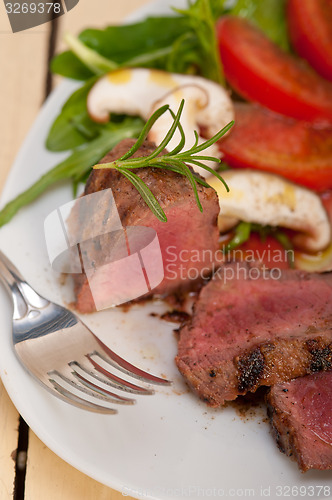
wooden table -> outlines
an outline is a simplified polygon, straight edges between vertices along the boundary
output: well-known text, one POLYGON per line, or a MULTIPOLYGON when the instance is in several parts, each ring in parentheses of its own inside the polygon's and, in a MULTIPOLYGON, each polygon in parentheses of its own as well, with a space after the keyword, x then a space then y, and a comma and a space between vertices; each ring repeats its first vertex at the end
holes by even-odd
MULTIPOLYGON (((76 34, 85 27, 93 25, 97 27, 118 23, 131 12, 148 2, 148 0, 80 0, 79 4, 71 11, 58 19, 56 23, 50 23, 25 31, 12 34, 5 10, 4 3, 0 1, 0 66, 1 76, 0 109, 1 113, 0 128, 1 145, 0 152, 0 189, 2 189, 7 175, 15 157, 44 100, 52 89, 61 80, 49 73, 48 62, 52 55, 63 48, 62 35, 66 31, 76 34)), ((60 500, 121 499, 122 495, 96 482, 67 464, 50 451, 23 422, 8 396, 0 380, 0 500, 16 499, 37 500, 60 500), (17 454, 18 446, 22 451, 17 454)))

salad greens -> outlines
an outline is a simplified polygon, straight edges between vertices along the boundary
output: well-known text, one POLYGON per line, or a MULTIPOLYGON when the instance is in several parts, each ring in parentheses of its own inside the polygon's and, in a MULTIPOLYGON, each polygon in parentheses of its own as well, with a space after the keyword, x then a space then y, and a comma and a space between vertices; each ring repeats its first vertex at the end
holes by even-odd
MULTIPOLYGON (((187 18, 178 16, 148 18, 141 22, 129 25, 111 26, 104 29, 86 29, 77 37, 82 46, 74 46, 73 41, 74 37, 69 38, 72 50, 63 53, 55 57, 51 63, 51 70, 55 73, 74 79, 85 80, 98 73, 91 69, 91 63, 96 66, 96 61, 90 58, 101 56, 113 64, 113 68, 127 66, 137 66, 152 67, 172 71, 172 67, 168 60, 168 55, 172 52, 174 42, 190 31, 190 24, 187 18), (90 49, 88 56, 81 51, 85 47, 90 49)), ((186 72, 190 63, 186 61, 181 72, 186 72)), ((196 57, 193 52, 192 57, 196 57)))
POLYGON ((267 35, 284 48, 288 46, 284 12, 286 0, 188 0, 187 10, 173 9, 173 16, 150 17, 138 23, 118 26, 110 26, 104 29, 86 29, 76 38, 72 35, 67 35, 66 40, 70 49, 56 56, 51 63, 51 70, 55 73, 85 82, 67 101, 50 129, 46 142, 47 149, 54 152, 71 151, 69 157, 47 173, 26 191, 13 200, 0 211, 0 226, 8 222, 19 209, 32 201, 51 185, 65 179, 70 179, 73 183, 75 193, 79 180, 84 180, 93 167, 117 142, 127 137, 138 137, 144 126, 142 119, 112 115, 111 121, 106 124, 95 123, 88 115, 86 105, 87 94, 98 77, 107 71, 123 67, 151 67, 179 73, 199 74, 220 83, 224 80, 216 42, 215 23, 220 16, 226 13, 247 17, 264 30, 267 35))
POLYGON ((89 91, 97 79, 96 76, 90 79, 81 87, 73 93, 64 105, 60 113, 53 123, 48 135, 46 142, 46 146, 48 150, 56 152, 65 151, 70 149, 74 149, 79 146, 94 139, 105 127, 93 121, 89 118, 86 106, 86 100, 89 91))
POLYGON ((286 0, 237 0, 236 2, 232 1, 233 6, 229 11, 230 14, 240 16, 249 19, 261 29, 263 30, 268 37, 283 49, 289 51, 290 49, 289 41, 287 31, 285 12, 286 6, 286 0))
POLYGON ((172 9, 176 12, 188 19, 191 28, 197 37, 197 54, 200 60, 205 62, 201 66, 201 72, 202 76, 215 81, 221 84, 225 85, 225 81, 223 73, 218 49, 218 45, 215 33, 215 24, 216 20, 210 0, 202 0, 194 3, 189 3, 188 8, 184 10, 178 9, 172 9))
POLYGON ((225 254, 237 248, 247 241, 248 241, 252 232, 258 233, 261 241, 264 242, 269 235, 273 236, 281 245, 286 250, 291 250, 291 252, 287 253, 288 263, 290 268, 294 267, 294 261, 293 246, 287 234, 279 228, 267 225, 265 226, 259 224, 241 221, 243 222, 238 223, 234 230, 234 234, 230 241, 222 248, 225 254))
POLYGON ((49 187, 57 182, 68 179, 72 180, 75 188, 78 182, 86 173, 91 171, 91 166, 95 164, 121 140, 127 137, 136 137, 142 128, 142 123, 140 119, 132 118, 128 118, 120 124, 115 125, 111 124, 102 131, 98 137, 83 147, 76 150, 66 159, 45 174, 34 184, 29 188, 7 204, 0 212, 0 226, 6 224, 17 213, 19 209, 33 201, 49 187))

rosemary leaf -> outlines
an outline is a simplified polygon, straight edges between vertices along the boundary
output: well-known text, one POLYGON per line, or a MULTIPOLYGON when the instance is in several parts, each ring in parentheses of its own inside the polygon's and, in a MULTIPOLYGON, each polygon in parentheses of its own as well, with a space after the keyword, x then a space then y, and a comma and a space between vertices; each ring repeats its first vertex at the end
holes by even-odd
POLYGON ((173 123, 169 130, 164 139, 156 149, 149 157, 151 159, 159 155, 167 146, 174 134, 179 125, 180 119, 183 109, 185 101, 182 98, 178 111, 176 115, 173 119, 173 123))
POLYGON ((196 200, 196 202, 200 211, 203 212, 203 208, 199 199, 197 188, 196 184, 195 179, 191 171, 188 166, 184 163, 183 164, 183 168, 184 174, 188 179, 193 189, 196 200))
POLYGON ((227 184, 224 179, 220 176, 218 172, 217 172, 207 165, 197 161, 192 158, 191 158, 190 162, 195 165, 199 166, 215 176, 216 177, 222 182, 225 187, 226 191, 229 192, 229 188, 227 184))
POLYGON ((169 109, 169 105, 164 105, 156 110, 151 116, 148 121, 143 128, 136 142, 129 151, 122 156, 119 161, 123 161, 131 157, 141 146, 144 142, 149 132, 154 124, 162 114, 163 114, 169 109))
MULTIPOLYGON (((171 166, 164 163, 160 164, 156 163, 154 163, 153 167, 156 168, 161 168, 165 170, 172 171, 179 174, 183 175, 183 169, 174 165, 174 164, 171 166)), ((195 175, 194 178, 197 183, 207 188, 211 187, 204 179, 199 176, 195 175)))
POLYGON ((198 145, 199 134, 195 133, 195 143, 193 147, 187 151, 181 152, 185 141, 185 136, 180 121, 181 114, 184 106, 184 101, 183 99, 176 114, 166 105, 158 109, 150 118, 147 122, 137 141, 129 151, 119 159, 112 162, 95 165, 95 169, 111 168, 116 169, 126 177, 134 186, 155 215, 162 221, 167 221, 166 216, 155 197, 148 187, 132 170, 140 168, 162 168, 185 176, 189 181, 192 187, 199 210, 204 211, 198 196, 197 183, 206 187, 210 187, 205 181, 198 176, 194 175, 188 165, 195 165, 201 167, 218 178, 224 185, 227 191, 230 191, 227 185, 218 172, 217 172, 201 161, 213 161, 220 164, 220 159, 210 156, 197 154, 213 144, 225 134, 230 129, 234 122, 230 123, 210 139, 198 145), (164 139, 156 149, 149 156, 132 158, 131 156, 136 152, 143 143, 151 127, 160 116, 168 111, 172 114, 173 122, 164 139), (181 137, 179 144, 169 153, 162 153, 174 135, 177 129, 180 131, 181 137))
POLYGON ((154 214, 159 220, 163 222, 167 222, 167 218, 162 208, 157 200, 151 191, 145 183, 134 173, 124 168, 117 168, 117 170, 127 178, 134 186, 140 194, 145 202, 154 214))
POLYGON ((197 146, 193 146, 191 149, 184 153, 180 153, 180 155, 189 153, 192 155, 204 150, 211 146, 216 142, 230 130, 234 124, 234 123, 233 119, 231 122, 227 124, 227 125, 211 138, 207 140, 201 144, 197 146))
MULTIPOLYGON (((178 128, 180 132, 181 138, 179 143, 172 151, 167 154, 167 156, 173 156, 181 152, 185 144, 185 136, 183 128, 179 120, 178 123, 178 128)), ((173 118, 173 120, 176 120, 176 117, 174 113, 170 108, 169 111, 171 114, 173 118)))

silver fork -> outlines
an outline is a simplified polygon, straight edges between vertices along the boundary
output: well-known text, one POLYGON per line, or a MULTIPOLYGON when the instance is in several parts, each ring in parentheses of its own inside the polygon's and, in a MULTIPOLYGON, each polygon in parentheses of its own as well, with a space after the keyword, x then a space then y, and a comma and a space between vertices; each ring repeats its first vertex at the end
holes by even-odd
POLYGON ((134 366, 111 350, 71 311, 48 300, 37 293, 24 279, 10 260, 0 250, 0 278, 13 300, 13 345, 17 356, 25 368, 54 395, 67 402, 84 409, 101 413, 117 413, 112 403, 133 404, 136 400, 116 393, 113 389, 119 389, 128 393, 140 395, 152 395, 154 391, 131 382, 130 378, 116 375, 114 369, 119 370, 125 374, 144 382, 169 386, 171 382, 148 373, 134 366))

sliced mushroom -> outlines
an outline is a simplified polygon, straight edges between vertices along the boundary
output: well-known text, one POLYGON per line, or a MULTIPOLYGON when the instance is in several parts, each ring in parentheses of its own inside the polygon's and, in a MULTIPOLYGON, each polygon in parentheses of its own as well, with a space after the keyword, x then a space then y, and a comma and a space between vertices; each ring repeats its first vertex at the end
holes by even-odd
POLYGON ((295 245, 309 252, 317 252, 325 249, 331 243, 331 228, 327 213, 318 195, 311 191, 274 174, 243 169, 223 171, 223 177, 230 189, 229 194, 220 188, 219 181, 212 178, 207 179, 210 185, 220 192, 220 201, 221 209, 218 224, 222 232, 241 221, 256 223, 263 225, 278 226, 292 229, 298 232, 293 241, 295 245))
MULTIPOLYGON (((182 99, 186 99, 181 119, 181 123, 186 137, 185 148, 189 148, 195 143, 194 130, 200 135, 200 129, 204 128, 204 135, 208 138, 213 136, 234 118, 233 104, 227 91, 217 83, 198 76, 170 73, 158 70, 141 68, 123 69, 111 72, 99 79, 89 92, 87 100, 88 113, 93 120, 99 122, 107 122, 111 113, 123 113, 133 115, 138 115, 147 120, 154 110, 167 103, 175 114, 182 99)), ((171 114, 164 114, 155 124, 150 132, 149 139, 154 141, 158 145, 165 136, 172 122, 171 114)), ((203 153, 221 158, 221 153, 215 145, 203 153)), ((169 146, 170 151, 178 142, 180 134, 176 134, 169 146)), ((200 142, 205 141, 200 136, 200 142)), ((207 173, 203 171, 199 173, 207 173)))

